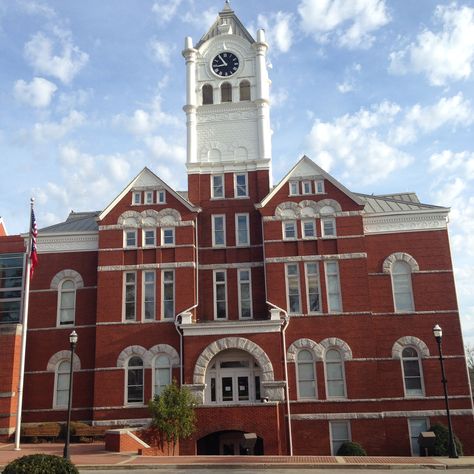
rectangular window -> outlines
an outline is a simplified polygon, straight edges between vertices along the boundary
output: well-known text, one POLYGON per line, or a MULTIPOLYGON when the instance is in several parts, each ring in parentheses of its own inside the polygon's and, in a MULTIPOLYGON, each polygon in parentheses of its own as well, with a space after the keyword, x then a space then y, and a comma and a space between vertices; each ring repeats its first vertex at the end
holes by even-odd
POLYGON ((303 238, 312 238, 316 237, 315 226, 315 221, 313 220, 303 220, 302 223, 302 230, 303 238))
POLYGON ((225 215, 212 215, 212 246, 214 247, 225 246, 225 215))
POLYGON ((335 237, 336 235, 336 223, 335 218, 331 217, 327 217, 325 218, 321 218, 321 233, 323 237, 335 237))
POLYGON ((331 453, 334 456, 336 456, 339 449, 343 443, 351 441, 350 426, 349 421, 334 421, 329 423, 330 427, 331 453))
POLYGON ((324 181, 322 180, 317 180, 314 182, 315 188, 315 193, 318 194, 323 194, 324 192, 324 181))
POLYGON ((166 194, 164 190, 161 190, 157 192, 157 203, 161 204, 166 203, 166 194))
POLYGON ((286 240, 294 240, 297 238, 296 225, 296 221, 284 221, 283 224, 283 239, 286 240))
POLYGON ((290 181, 289 184, 289 194, 290 196, 299 194, 298 186, 299 182, 297 181, 290 181))
POLYGON ((249 214, 236 214, 235 218, 236 224, 236 246, 249 246, 249 214))
POLYGON ((302 194, 306 195, 312 193, 311 185, 311 181, 303 181, 302 184, 302 194))
POLYGON ((211 185, 211 197, 214 198, 224 198, 225 196, 224 179, 224 175, 212 175, 211 180, 212 184, 211 185))
POLYGON ((421 454, 419 445, 418 440, 420 433, 427 431, 429 426, 429 422, 427 418, 409 418, 408 420, 411 451, 412 456, 420 456, 421 454))
POLYGON ((156 230, 154 229, 145 229, 143 232, 143 246, 146 247, 151 247, 156 245, 156 230))
POLYGON ((14 323, 19 322, 21 318, 20 314, 23 276, 23 254, 2 254, 0 257, 0 323, 14 323))
POLYGON ((140 205, 141 203, 141 192, 133 192, 132 199, 132 204, 136 205, 140 205))
POLYGON ((155 320, 155 296, 156 292, 155 281, 155 271, 145 271, 143 274, 143 318, 146 320, 155 320))
POLYGON ((145 204, 153 204, 154 202, 154 192, 152 191, 146 191, 145 194, 145 204))
POLYGON ((124 235, 124 243, 126 248, 132 247, 136 247, 137 245, 137 232, 134 228, 133 230, 125 230, 124 235))
POLYGON ((226 281, 226 271, 216 270, 214 272, 214 309, 215 319, 227 319, 227 298, 226 281))
POLYGON ((175 231, 174 227, 169 227, 171 228, 163 228, 161 229, 162 237, 162 246, 171 246, 175 245, 175 231))
POLYGON ((130 321, 136 319, 136 272, 125 272, 125 298, 124 303, 125 307, 124 310, 124 314, 125 320, 130 321))
POLYGON ((241 319, 247 319, 252 318, 252 302, 251 279, 251 273, 250 269, 238 269, 239 291, 239 315, 241 319))
POLYGON ((248 197, 248 192, 247 175, 248 174, 245 173, 241 174, 235 174, 234 177, 234 187, 235 185, 234 196, 237 197, 248 197))
POLYGON ((328 308, 328 312, 342 312, 341 296, 338 263, 334 261, 325 261, 326 282, 327 292, 328 308))
POLYGON ((162 319, 174 319, 175 293, 174 271, 170 270, 162 270, 162 298, 163 302, 162 307, 162 319))
POLYGON ((288 312, 294 314, 301 313, 300 288, 298 264, 287 264, 286 268, 287 298, 288 312))
POLYGON ((318 263, 305 263, 306 275, 307 300, 308 308, 308 313, 317 313, 321 312, 320 291, 320 287, 319 270, 318 263))

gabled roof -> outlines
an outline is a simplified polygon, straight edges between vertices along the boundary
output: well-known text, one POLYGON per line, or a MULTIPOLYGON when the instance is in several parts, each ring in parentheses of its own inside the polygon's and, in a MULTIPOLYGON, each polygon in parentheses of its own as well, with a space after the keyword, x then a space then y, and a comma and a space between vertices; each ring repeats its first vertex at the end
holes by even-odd
POLYGON ((88 232, 98 231, 97 217, 100 213, 100 211, 86 212, 77 212, 71 211, 66 221, 43 228, 39 229, 39 234, 42 235, 50 233, 65 233, 88 232))
POLYGON ((259 208, 264 207, 290 179, 319 176, 327 180, 356 203, 363 206, 365 203, 360 196, 350 191, 338 181, 330 175, 309 158, 305 155, 304 155, 287 174, 271 191, 256 207, 259 208))
POLYGON ((228 1, 226 1, 223 10, 219 12, 218 16, 213 24, 207 33, 203 35, 195 47, 197 49, 203 44, 210 39, 223 33, 219 30, 224 22, 231 27, 231 33, 244 38, 252 44, 255 41, 248 31, 241 22, 232 9, 228 1))
POLYGON ((148 168, 144 167, 143 169, 123 190, 98 216, 98 220, 103 220, 109 213, 132 188, 136 188, 154 186, 161 186, 192 212, 198 212, 201 210, 199 207, 192 205, 189 201, 185 199, 162 180, 148 168))
POLYGON ((357 193, 358 196, 365 202, 364 213, 370 214, 394 212, 419 211, 441 211, 448 212, 449 208, 421 203, 415 193, 406 193, 383 195, 369 195, 357 193))

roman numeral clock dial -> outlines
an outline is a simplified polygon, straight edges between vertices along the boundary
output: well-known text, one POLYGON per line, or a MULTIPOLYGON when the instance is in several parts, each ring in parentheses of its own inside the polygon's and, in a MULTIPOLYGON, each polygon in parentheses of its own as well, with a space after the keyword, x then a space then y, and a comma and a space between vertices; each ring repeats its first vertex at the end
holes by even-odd
POLYGON ((215 74, 220 77, 227 77, 231 76, 238 70, 239 66, 239 61, 238 57, 234 54, 230 52, 222 52, 217 54, 212 61, 212 69, 215 74))

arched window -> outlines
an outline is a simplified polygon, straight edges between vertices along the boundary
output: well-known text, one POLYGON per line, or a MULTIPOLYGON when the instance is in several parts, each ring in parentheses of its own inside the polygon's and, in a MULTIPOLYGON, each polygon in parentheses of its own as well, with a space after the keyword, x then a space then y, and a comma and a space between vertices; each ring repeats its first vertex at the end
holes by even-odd
POLYGON ((144 375, 143 362, 141 358, 136 356, 132 356, 128 361, 126 373, 127 381, 126 385, 127 387, 126 400, 128 404, 137 403, 143 403, 144 397, 144 375))
POLYGON ((298 352, 297 359, 297 377, 298 399, 312 399, 317 398, 316 385, 316 379, 314 359, 313 354, 307 350, 302 350, 298 352))
POLYGON ((213 104, 213 87, 209 84, 205 84, 202 89, 202 101, 203 105, 213 104))
POLYGON ((326 380, 327 398, 342 398, 346 397, 346 390, 343 360, 340 352, 336 349, 330 349, 326 351, 325 358, 325 368, 326 380))
POLYGON ((232 87, 230 83, 226 82, 221 85, 221 102, 232 102, 232 87))
POLYGON ((240 97, 240 101, 249 101, 251 100, 250 87, 250 82, 247 80, 243 80, 242 82, 241 80, 239 87, 240 97))
POLYGON ((402 352, 402 367, 404 380, 405 394, 407 396, 418 396, 424 394, 420 359, 418 351, 413 347, 405 347, 402 352))
POLYGON ((55 379, 55 398, 54 405, 57 407, 67 407, 68 405, 69 384, 70 370, 70 362, 66 360, 62 360, 57 366, 56 370, 55 379))
POLYGON ((153 395, 160 395, 162 391, 165 387, 171 383, 171 365, 169 357, 165 355, 160 355, 155 358, 154 369, 154 386, 153 395))
POLYGON ((414 306, 411 275, 411 268, 409 264, 404 261, 397 260, 392 265, 391 270, 394 306, 396 312, 414 311, 414 306))
POLYGON ((59 325, 67 325, 74 324, 75 316, 76 287, 74 281, 70 279, 66 279, 61 282, 58 289, 59 290, 58 297, 58 321, 59 325))

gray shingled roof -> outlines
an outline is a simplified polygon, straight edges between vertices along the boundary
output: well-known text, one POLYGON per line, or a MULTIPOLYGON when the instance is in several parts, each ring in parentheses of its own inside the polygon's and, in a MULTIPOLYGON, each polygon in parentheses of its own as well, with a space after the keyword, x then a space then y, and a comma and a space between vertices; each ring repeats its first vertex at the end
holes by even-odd
POLYGON ((77 232, 98 231, 98 227, 96 218, 100 213, 100 211, 88 212, 77 212, 71 211, 66 221, 47 227, 39 229, 39 234, 52 233, 62 233, 77 232))
POLYGON ((364 213, 371 213, 394 212, 427 210, 448 210, 448 208, 432 205, 420 203, 419 199, 415 193, 405 193, 382 195, 369 195, 358 193, 354 193, 358 196, 365 202, 364 213))

